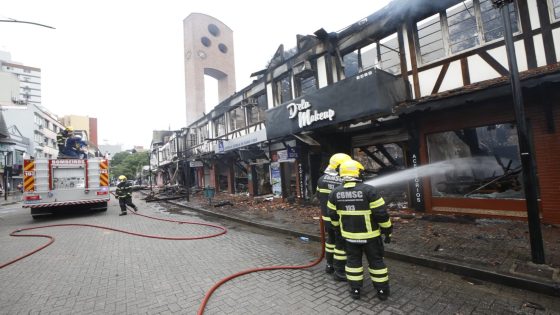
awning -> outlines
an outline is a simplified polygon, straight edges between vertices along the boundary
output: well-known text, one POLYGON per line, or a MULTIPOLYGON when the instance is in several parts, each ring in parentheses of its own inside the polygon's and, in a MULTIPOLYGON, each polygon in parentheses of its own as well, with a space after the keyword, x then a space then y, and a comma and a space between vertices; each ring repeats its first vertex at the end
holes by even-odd
POLYGON ((320 146, 322 145, 310 136, 306 134, 301 134, 301 133, 299 134, 293 134, 292 136, 306 144, 313 147, 314 146, 320 146))

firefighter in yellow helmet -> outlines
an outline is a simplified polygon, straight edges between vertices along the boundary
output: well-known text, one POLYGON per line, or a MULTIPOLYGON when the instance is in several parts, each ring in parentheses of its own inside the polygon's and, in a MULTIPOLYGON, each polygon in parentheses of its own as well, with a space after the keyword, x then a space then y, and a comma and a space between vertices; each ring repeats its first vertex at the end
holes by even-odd
POLYGON ((346 261, 346 254, 344 250, 344 241, 340 235, 338 228, 333 227, 329 214, 329 210, 327 206, 329 193, 336 187, 342 184, 342 180, 338 173, 340 164, 352 158, 348 155, 343 153, 336 153, 330 157, 329 163, 322 176, 318 179, 317 188, 317 195, 320 204, 326 236, 325 242, 326 262, 325 272, 332 275, 335 280, 342 281, 346 280, 344 268, 346 261))
POLYGON ((379 300, 386 300, 389 296, 389 285, 388 270, 384 262, 384 247, 381 235, 385 235, 385 242, 389 243, 391 238, 392 226, 383 198, 379 196, 375 188, 362 182, 364 167, 358 161, 350 160, 340 164, 340 175, 343 180, 343 184, 337 187, 330 193, 328 204, 329 212, 333 225, 339 224, 341 233, 345 241, 345 247, 347 258, 345 269, 347 278, 350 285, 350 292, 353 299, 360 299, 360 291, 363 285, 363 277, 364 271, 362 260, 364 252, 369 264, 368 270, 379 300))
POLYGON ((131 207, 136 211, 139 211, 136 205, 132 203, 132 191, 131 184, 127 182, 127 177, 121 174, 118 178, 119 182, 115 194, 119 200, 119 204, 122 212, 118 215, 127 215, 126 207, 127 205, 131 207))

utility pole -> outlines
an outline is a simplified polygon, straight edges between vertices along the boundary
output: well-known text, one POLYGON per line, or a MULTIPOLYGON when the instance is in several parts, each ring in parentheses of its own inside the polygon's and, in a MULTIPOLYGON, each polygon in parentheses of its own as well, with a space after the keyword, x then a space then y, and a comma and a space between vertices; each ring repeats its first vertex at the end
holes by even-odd
POLYGON ((504 38, 506 46, 509 67, 515 117, 517 125, 517 130, 523 175, 524 189, 527 208, 528 223, 531 249, 532 259, 533 263, 540 264, 545 264, 544 250, 538 204, 538 182, 536 174, 536 166, 534 160, 534 154, 531 139, 529 136, 524 109, 523 98, 517 64, 509 11, 509 7, 513 0, 492 0, 494 6, 500 10, 502 17, 504 28, 504 38))

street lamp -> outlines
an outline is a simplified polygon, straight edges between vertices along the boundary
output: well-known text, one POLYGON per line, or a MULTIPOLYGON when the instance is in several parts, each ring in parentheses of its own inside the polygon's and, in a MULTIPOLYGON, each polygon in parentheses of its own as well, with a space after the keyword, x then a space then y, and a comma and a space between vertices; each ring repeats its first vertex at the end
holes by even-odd
POLYGON ((534 154, 530 138, 528 132, 524 110, 523 99, 517 64, 511 24, 509 13, 509 6, 514 0, 492 0, 493 5, 500 10, 502 17, 504 28, 504 38, 506 46, 509 67, 515 117, 517 125, 517 129, 523 175, 524 189, 526 201, 531 249, 532 259, 533 263, 540 264, 544 264, 545 260, 538 204, 538 198, 536 168, 534 160, 534 154))

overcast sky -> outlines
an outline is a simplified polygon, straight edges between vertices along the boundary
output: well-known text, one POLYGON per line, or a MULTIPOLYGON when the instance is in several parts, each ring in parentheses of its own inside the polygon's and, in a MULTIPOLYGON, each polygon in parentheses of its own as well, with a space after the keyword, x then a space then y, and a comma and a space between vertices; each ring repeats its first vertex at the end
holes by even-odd
POLYGON ((137 144, 148 148, 153 129, 179 129, 185 125, 183 21, 191 12, 202 13, 215 17, 230 27, 234 33, 234 42, 237 89, 242 89, 251 83, 250 74, 264 68, 281 43, 288 49, 296 46, 296 35, 312 34, 321 27, 329 32, 338 31, 371 14, 387 4, 391 0, 378 0, 342 2, 289 0, 279 1, 248 0, 242 1, 220 0, 95 0, 2 0, 0 7, 0 19, 8 18, 45 24, 57 28, 51 29, 25 24, 0 22, 0 50, 11 52, 13 61, 42 69, 42 105, 57 115, 84 115, 98 118, 98 143, 121 144, 125 150, 137 144))

